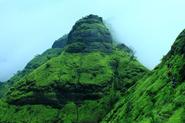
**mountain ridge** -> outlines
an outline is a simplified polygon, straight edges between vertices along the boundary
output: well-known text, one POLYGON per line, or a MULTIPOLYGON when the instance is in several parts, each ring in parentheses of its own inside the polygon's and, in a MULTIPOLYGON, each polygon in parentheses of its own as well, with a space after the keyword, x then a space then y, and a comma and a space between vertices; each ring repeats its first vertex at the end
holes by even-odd
POLYGON ((117 103, 115 107, 102 121, 102 123, 130 122, 151 123, 181 123, 185 122, 184 115, 185 111, 184 110, 184 92, 185 88, 184 83, 185 79, 184 78, 185 74, 184 73, 184 61, 185 63, 184 50, 185 42, 184 29, 177 38, 173 45, 172 45, 171 49, 167 54, 162 60, 160 64, 153 70, 140 80, 139 80, 133 88, 128 89, 127 95, 121 99, 121 101, 117 103))

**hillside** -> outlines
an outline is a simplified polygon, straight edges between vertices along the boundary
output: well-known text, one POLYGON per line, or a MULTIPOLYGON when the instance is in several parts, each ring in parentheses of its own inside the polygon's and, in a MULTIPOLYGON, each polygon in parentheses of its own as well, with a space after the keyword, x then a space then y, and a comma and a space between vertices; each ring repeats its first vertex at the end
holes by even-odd
POLYGON ((113 109, 104 119, 101 123, 133 123, 137 122, 142 123, 185 123, 185 96, 184 98, 185 90, 185 31, 183 31, 177 38, 167 55, 163 58, 161 63, 152 71, 146 75, 127 91, 120 101, 118 101, 116 105, 113 109))
POLYGON ((110 32, 104 23, 102 18, 95 15, 89 15, 77 21, 69 33, 61 38, 55 41, 51 49, 36 57, 28 63, 24 70, 17 74, 8 81, 4 90, 1 90, 3 96, 0 102, 0 122, 7 123, 64 123, 98 123, 111 111, 115 103, 120 100, 120 97, 124 96, 128 89, 134 86, 136 82, 144 76, 148 71, 143 65, 138 62, 133 53, 126 45, 122 44, 115 46, 110 32))
POLYGON ((59 53, 61 53, 63 49, 61 48, 50 48, 40 55, 35 56, 26 66, 24 69, 25 70, 19 71, 12 77, 7 81, 1 84, 0 87, 0 97, 3 97, 8 90, 8 88, 9 88, 16 82, 26 75, 30 73, 35 69, 39 67, 39 66, 43 64, 50 59, 59 55, 61 54, 59 53))

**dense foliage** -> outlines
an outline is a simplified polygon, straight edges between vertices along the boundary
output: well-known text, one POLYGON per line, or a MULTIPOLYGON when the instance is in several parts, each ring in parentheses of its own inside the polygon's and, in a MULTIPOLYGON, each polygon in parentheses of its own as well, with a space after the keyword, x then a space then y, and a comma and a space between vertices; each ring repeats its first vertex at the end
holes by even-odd
POLYGON ((6 101, 2 101, 0 106, 1 110, 0 116, 1 122, 38 122, 72 122, 76 121, 78 116, 78 121, 82 123, 95 122, 93 123, 100 122, 105 115, 113 108, 114 103, 118 100, 120 96, 127 88, 131 86, 145 73, 146 69, 139 63, 135 60, 130 61, 130 54, 126 53, 121 50, 115 49, 112 54, 108 54, 100 52, 84 53, 75 53, 71 54, 64 51, 61 55, 52 58, 37 68, 33 71, 23 77, 17 82, 11 88, 4 99, 2 99, 6 101), (116 62, 118 66, 117 68, 114 67, 116 62), (131 78, 134 74, 135 79, 131 78), (118 75, 119 80, 116 79, 118 75), (43 112, 49 112, 44 114, 43 112), (79 112, 77 116, 77 111, 79 112))
MULTIPOLYGON (((103 22, 102 18, 95 15, 90 15, 88 16, 83 18, 76 22, 72 29, 68 35, 68 40, 67 44, 77 43, 80 42, 80 46, 82 47, 82 46, 84 47, 80 49, 84 52, 98 51, 107 52, 111 52, 112 50, 112 38, 110 33, 108 29, 103 22)), ((75 49, 77 48, 73 46, 75 49)), ((72 49, 72 47, 69 48, 72 49)), ((72 50, 67 50, 70 51, 72 50)))
POLYGON ((49 49, 45 51, 45 52, 40 55, 36 55, 26 66, 24 70, 20 71, 19 71, 10 79, 6 82, 5 82, 2 84, 1 82, 0 89, 1 87, 0 91, 0 95, 1 97, 4 96, 4 95, 12 85, 18 81, 26 75, 30 73, 41 65, 43 64, 50 59, 59 55, 61 55, 59 54, 63 51, 61 50, 63 49, 57 48, 53 49, 49 49))
POLYGON ((98 122, 107 123, 185 123, 185 97, 184 99, 185 90, 185 35, 184 31, 179 35, 168 54, 163 58, 161 63, 153 70, 149 71, 141 64, 137 60, 135 56, 135 52, 124 44, 113 43, 110 32, 104 24, 102 18, 95 15, 89 15, 76 22, 69 34, 54 42, 53 47, 42 54, 37 56, 27 64, 24 70, 20 71, 6 83, 0 85, 0 92, 1 96, 0 105, 0 122, 5 123, 100 123, 98 122))
POLYGON ((185 41, 184 34, 184 30, 177 39, 169 52, 163 59, 161 63, 152 71, 136 83, 133 87, 129 88, 127 92, 122 98, 116 105, 114 109, 106 116, 102 122, 105 123, 109 122, 110 123, 121 123, 125 122, 132 123, 136 122, 147 123, 184 123, 185 119, 184 114, 185 116, 185 100, 184 96, 185 88, 185 76, 184 72, 185 68, 184 61, 185 63, 185 55, 183 50, 185 45, 185 41))

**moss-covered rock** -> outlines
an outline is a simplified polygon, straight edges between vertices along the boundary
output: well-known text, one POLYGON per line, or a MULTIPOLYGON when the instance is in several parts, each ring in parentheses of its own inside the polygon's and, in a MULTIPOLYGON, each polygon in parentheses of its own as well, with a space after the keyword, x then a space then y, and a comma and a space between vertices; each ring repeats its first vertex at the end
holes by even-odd
MULTIPOLYGON (((95 15, 90 15, 88 16, 83 18, 76 22, 76 23, 73 27, 68 36, 68 40, 67 44, 70 44, 78 42, 83 43, 85 47, 84 46, 83 52, 90 52, 96 50, 96 51, 98 50, 104 52, 111 52, 112 50, 112 38, 110 33, 108 29, 103 22, 103 20, 102 18, 95 15)), ((69 49, 68 51, 70 51, 69 49)))
POLYGON ((66 46, 68 39, 68 35, 64 35, 64 36, 60 38, 53 43, 52 48, 64 48, 66 46))

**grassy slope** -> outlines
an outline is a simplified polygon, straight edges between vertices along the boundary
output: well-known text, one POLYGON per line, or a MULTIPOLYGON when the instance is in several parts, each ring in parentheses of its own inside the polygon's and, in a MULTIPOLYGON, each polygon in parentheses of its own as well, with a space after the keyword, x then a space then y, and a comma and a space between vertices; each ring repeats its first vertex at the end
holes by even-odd
POLYGON ((145 72, 145 68, 141 65, 135 60, 129 63, 130 58, 129 54, 126 53, 121 51, 114 51, 114 53, 110 54, 103 53, 99 52, 87 53, 77 53, 72 54, 68 53, 63 53, 59 56, 50 60, 31 73, 26 76, 18 82, 16 84, 12 90, 16 90, 11 93, 11 95, 14 99, 17 96, 21 97, 20 96, 20 92, 24 95, 26 95, 27 90, 26 90, 30 85, 26 83, 35 81, 34 82, 38 88, 41 87, 49 86, 54 83, 58 82, 61 86, 68 83, 77 83, 79 75, 79 81, 78 83, 83 84, 91 84, 100 85, 108 82, 111 81, 111 80, 113 76, 113 72, 110 63, 113 59, 119 59, 120 63, 120 66, 118 70, 120 75, 120 82, 124 83, 125 86, 133 84, 138 78, 137 74, 145 72), (24 88, 20 89, 16 89, 23 85, 23 87, 25 87, 26 92, 21 90, 24 90, 24 88))
POLYGON ((106 94, 101 98, 97 100, 84 100, 80 105, 76 106, 76 103, 72 101, 68 101, 62 108, 53 108, 49 106, 36 104, 37 105, 26 105, 20 106, 10 105, 3 101, 2 100, 0 108, 2 108, 0 118, 0 122, 15 122, 19 123, 24 122, 37 122, 41 123, 48 122, 53 122, 54 120, 58 120, 58 122, 64 122, 69 123, 77 120, 76 112, 78 107, 79 112, 79 116, 78 121, 82 123, 86 123, 91 122, 95 123, 100 121, 111 109, 114 103, 119 99, 119 95, 129 86, 133 85, 137 79, 138 79, 144 74, 146 70, 138 61, 134 60, 130 61, 130 54, 126 53, 119 50, 114 50, 113 54, 109 54, 98 52, 89 53, 83 54, 77 53, 71 54, 67 53, 63 53, 59 56, 51 59, 39 67, 15 84, 10 95, 14 99, 18 99, 32 95, 32 92, 26 91, 29 87, 25 81, 28 80, 34 80, 36 88, 45 87, 49 86, 57 81, 61 83, 61 86, 67 83, 77 83, 76 76, 76 69, 80 73, 80 77, 79 82, 82 84, 87 84, 100 85, 109 81, 110 81, 114 74, 111 65, 110 65, 113 59, 119 59, 119 64, 118 71, 119 75, 120 83, 117 83, 120 89, 115 91, 107 90, 106 94), (25 114, 23 119, 22 115, 25 114), (23 85, 20 89, 20 85, 23 85))
POLYGON ((185 67, 184 62, 185 62, 184 55, 180 53, 178 53, 185 42, 185 39, 180 39, 176 41, 172 48, 173 48, 163 60, 161 64, 156 67, 153 71, 137 82, 137 84, 128 90, 128 92, 122 97, 121 101, 117 103, 115 107, 104 119, 101 123, 124 123, 122 122, 131 123, 137 122, 142 123, 185 123, 185 95, 184 97, 185 92, 184 71, 185 67), (175 88, 172 87, 172 78, 168 74, 171 70, 173 75, 177 79, 177 84, 175 88), (172 66, 171 68, 167 68, 167 64, 171 64, 172 66))
POLYGON ((35 69, 39 67, 39 66, 43 64, 50 59, 59 55, 62 51, 62 49, 60 48, 57 48, 53 49, 49 49, 45 51, 45 52, 40 55, 38 55, 29 62, 24 69, 25 70, 19 71, 11 78, 11 79, 4 83, 0 86, 0 97, 3 97, 4 95, 13 84, 21 79, 26 75, 30 73, 35 69))

